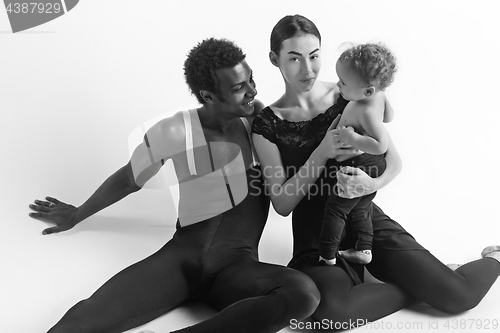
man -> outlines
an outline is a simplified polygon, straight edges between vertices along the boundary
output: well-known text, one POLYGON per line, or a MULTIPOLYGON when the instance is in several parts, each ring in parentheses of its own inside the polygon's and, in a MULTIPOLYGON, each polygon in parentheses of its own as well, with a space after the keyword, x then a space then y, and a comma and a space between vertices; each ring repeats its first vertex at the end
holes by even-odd
POLYGON ((267 218, 269 201, 264 192, 249 134, 249 123, 264 105, 255 99, 257 93, 250 68, 241 49, 229 41, 210 38, 203 41, 191 50, 185 63, 185 79, 202 106, 195 110, 180 112, 155 124, 146 134, 143 143, 136 148, 129 162, 108 178, 86 202, 78 208, 49 197, 30 206, 34 211, 29 216, 56 224, 42 233, 47 234, 67 230, 104 208, 139 190, 161 167, 167 158, 173 160, 180 187, 179 217, 176 232, 171 240, 155 254, 125 269, 110 279, 88 299, 80 302, 70 309, 49 332, 121 332, 146 323, 188 301, 202 300, 220 311, 215 317, 177 332, 275 332, 288 325, 292 319, 300 319, 312 314, 319 302, 319 294, 313 282, 305 275, 289 268, 259 262, 257 251, 258 243, 267 218), (254 185, 257 178, 259 186, 254 185))

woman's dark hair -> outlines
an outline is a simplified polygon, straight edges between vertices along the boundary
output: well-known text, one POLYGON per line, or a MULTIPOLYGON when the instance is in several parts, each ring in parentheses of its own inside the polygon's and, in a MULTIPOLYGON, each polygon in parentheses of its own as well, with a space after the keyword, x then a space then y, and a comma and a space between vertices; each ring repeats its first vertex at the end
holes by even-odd
POLYGON ((319 39, 321 45, 321 36, 319 31, 314 23, 308 19, 303 16, 299 15, 289 15, 282 18, 274 27, 271 33, 270 44, 271 50, 278 55, 281 49, 284 40, 299 36, 306 34, 311 34, 315 36, 319 39))
POLYGON ((186 82, 192 92, 201 104, 207 103, 200 95, 200 90, 206 90, 216 94, 220 94, 220 84, 215 70, 226 68, 233 68, 244 60, 246 56, 239 47, 229 40, 210 38, 202 41, 190 51, 184 64, 184 74, 186 82))

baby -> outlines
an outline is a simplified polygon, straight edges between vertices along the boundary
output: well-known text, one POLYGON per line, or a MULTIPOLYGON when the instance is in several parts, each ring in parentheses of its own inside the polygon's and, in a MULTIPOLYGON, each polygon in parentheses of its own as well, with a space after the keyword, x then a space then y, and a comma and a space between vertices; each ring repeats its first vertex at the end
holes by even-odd
MULTIPOLYGON (((389 138, 382 122, 390 122, 393 117, 393 111, 386 101, 385 96, 379 92, 384 91, 392 82, 396 69, 395 57, 385 46, 377 44, 362 44, 348 49, 342 53, 336 64, 336 69, 339 80, 337 85, 343 98, 350 101, 345 108, 338 125, 340 141, 347 146, 351 146, 360 150, 365 153, 355 157, 340 155, 336 158, 336 167, 351 166, 360 168, 372 177, 377 177, 384 172, 386 165, 384 155, 388 148, 389 138)), ((326 203, 320 239, 320 264, 335 265, 337 253, 346 260, 367 265, 372 259, 372 247, 373 229, 371 219, 371 203, 376 193, 352 199, 341 198, 336 193, 332 193, 326 203), (349 228, 357 237, 354 249, 349 249, 345 251, 338 251, 348 217, 349 215, 349 228)))

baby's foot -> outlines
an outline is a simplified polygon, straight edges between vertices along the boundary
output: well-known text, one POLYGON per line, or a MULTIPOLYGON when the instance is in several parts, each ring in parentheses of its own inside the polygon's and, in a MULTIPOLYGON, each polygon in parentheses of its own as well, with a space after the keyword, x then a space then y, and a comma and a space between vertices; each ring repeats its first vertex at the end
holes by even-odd
POLYGON ((321 265, 323 265, 332 266, 336 264, 336 258, 331 259, 327 259, 320 256, 319 263, 321 265))
POLYGON ((481 253, 481 256, 484 258, 492 258, 500 262, 500 246, 498 245, 492 245, 494 246, 489 246, 483 249, 481 253))
POLYGON ((352 248, 347 250, 338 252, 340 256, 341 257, 348 261, 355 263, 363 264, 367 264, 371 262, 372 258, 372 255, 371 250, 360 250, 358 251, 352 248))

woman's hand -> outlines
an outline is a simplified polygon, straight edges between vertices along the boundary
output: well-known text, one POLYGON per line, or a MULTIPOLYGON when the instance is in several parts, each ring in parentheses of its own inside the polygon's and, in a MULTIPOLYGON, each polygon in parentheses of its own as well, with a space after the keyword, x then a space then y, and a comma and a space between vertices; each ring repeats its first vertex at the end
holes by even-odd
POLYGON ((320 144, 317 148, 317 150, 325 160, 334 158, 340 155, 358 155, 362 153, 358 150, 353 148, 342 143, 341 139, 340 134, 341 129, 336 129, 337 126, 340 120, 341 115, 338 115, 333 121, 325 134, 324 138, 320 144))
POLYGON ((350 199, 367 195, 379 190, 379 186, 376 178, 371 177, 363 171, 361 169, 349 166, 343 166, 337 173, 337 184, 338 194, 340 197, 350 199))
POLYGON ((61 202, 54 198, 46 197, 46 201, 36 199, 34 204, 30 204, 29 206, 34 212, 29 213, 29 216, 43 221, 55 224, 56 226, 43 230, 42 235, 50 234, 68 230, 74 227, 77 223, 75 216, 78 209, 72 205, 61 202))

